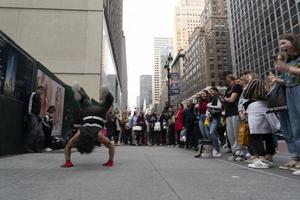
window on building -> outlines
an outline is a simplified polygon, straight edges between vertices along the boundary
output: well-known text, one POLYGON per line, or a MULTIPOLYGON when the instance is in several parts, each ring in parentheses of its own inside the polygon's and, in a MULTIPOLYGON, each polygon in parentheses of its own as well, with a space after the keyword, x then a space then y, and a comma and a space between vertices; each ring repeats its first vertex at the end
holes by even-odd
POLYGON ((284 2, 283 2, 281 6, 283 11, 289 10, 288 9, 287 1, 286 1, 284 2))
POLYGON ((284 25, 285 25, 285 32, 288 32, 290 29, 291 27, 289 19, 288 21, 286 21, 284 25))
POLYGON ((283 26, 282 25, 278 27, 278 34, 281 35, 284 33, 283 26))
POLYGON ((293 32, 296 33, 300 33, 300 25, 299 24, 297 25, 293 28, 293 32))
POLYGON ((276 11, 276 15, 278 19, 279 18, 281 14, 281 12, 280 7, 277 7, 276 11))
MULTIPOLYGON (((292 17, 298 14, 297 13, 296 5, 295 5, 291 7, 290 10, 290 14, 292 17)), ((299 11, 300 13, 300 10, 299 10, 300 9, 300 5, 298 5, 299 7, 298 9, 299 11)))

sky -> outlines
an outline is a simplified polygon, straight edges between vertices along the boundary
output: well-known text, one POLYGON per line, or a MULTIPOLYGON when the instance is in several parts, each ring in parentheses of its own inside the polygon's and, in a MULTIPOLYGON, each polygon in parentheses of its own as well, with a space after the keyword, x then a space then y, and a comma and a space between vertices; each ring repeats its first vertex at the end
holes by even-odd
POLYGON ((123 28, 126 39, 127 69, 128 67, 128 94, 129 106, 132 107, 136 106, 136 97, 139 96, 139 76, 144 74, 153 75, 154 65, 153 57, 154 59, 154 37, 175 37, 175 10, 176 0, 123 0, 123 28))

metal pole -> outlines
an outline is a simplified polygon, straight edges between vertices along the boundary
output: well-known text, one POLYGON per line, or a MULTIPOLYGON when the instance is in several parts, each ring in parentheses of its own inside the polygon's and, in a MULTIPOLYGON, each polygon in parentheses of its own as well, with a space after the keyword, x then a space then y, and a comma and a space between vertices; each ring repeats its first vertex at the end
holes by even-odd
POLYGON ((168 83, 168 107, 170 107, 170 70, 169 65, 167 69, 168 83))

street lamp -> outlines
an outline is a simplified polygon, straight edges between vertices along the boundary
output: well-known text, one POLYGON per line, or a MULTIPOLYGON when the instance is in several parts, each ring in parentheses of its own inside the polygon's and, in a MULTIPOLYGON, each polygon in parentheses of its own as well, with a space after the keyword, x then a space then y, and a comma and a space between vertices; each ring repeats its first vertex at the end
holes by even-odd
POLYGON ((167 106, 169 110, 170 104, 170 65, 173 59, 171 55, 171 53, 169 53, 168 57, 165 63, 164 67, 167 71, 167 78, 168 78, 167 82, 168 80, 167 85, 167 89, 168 95, 167 106))

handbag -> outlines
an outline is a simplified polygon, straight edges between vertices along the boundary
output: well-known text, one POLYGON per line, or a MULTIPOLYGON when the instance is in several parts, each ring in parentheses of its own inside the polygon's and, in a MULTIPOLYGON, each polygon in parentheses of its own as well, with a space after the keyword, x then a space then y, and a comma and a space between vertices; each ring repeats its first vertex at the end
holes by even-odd
POLYGON ((186 130, 183 128, 180 132, 180 142, 186 142, 186 130))
POLYGON ((160 122, 155 122, 154 127, 154 131, 161 131, 161 127, 160 122))
POLYGON ((241 121, 238 131, 238 135, 237 142, 238 144, 243 146, 247 146, 249 142, 250 132, 248 123, 244 121, 241 121))
POLYGON ((142 129, 142 127, 137 125, 135 127, 134 125, 132 129, 134 130, 132 131, 141 131, 142 129))
POLYGON ((288 109, 287 106, 286 98, 285 87, 277 84, 271 90, 266 96, 267 100, 267 106, 268 108, 267 113, 284 111, 288 109))
POLYGON ((204 121, 204 125, 205 127, 209 127, 209 118, 207 116, 204 121))

